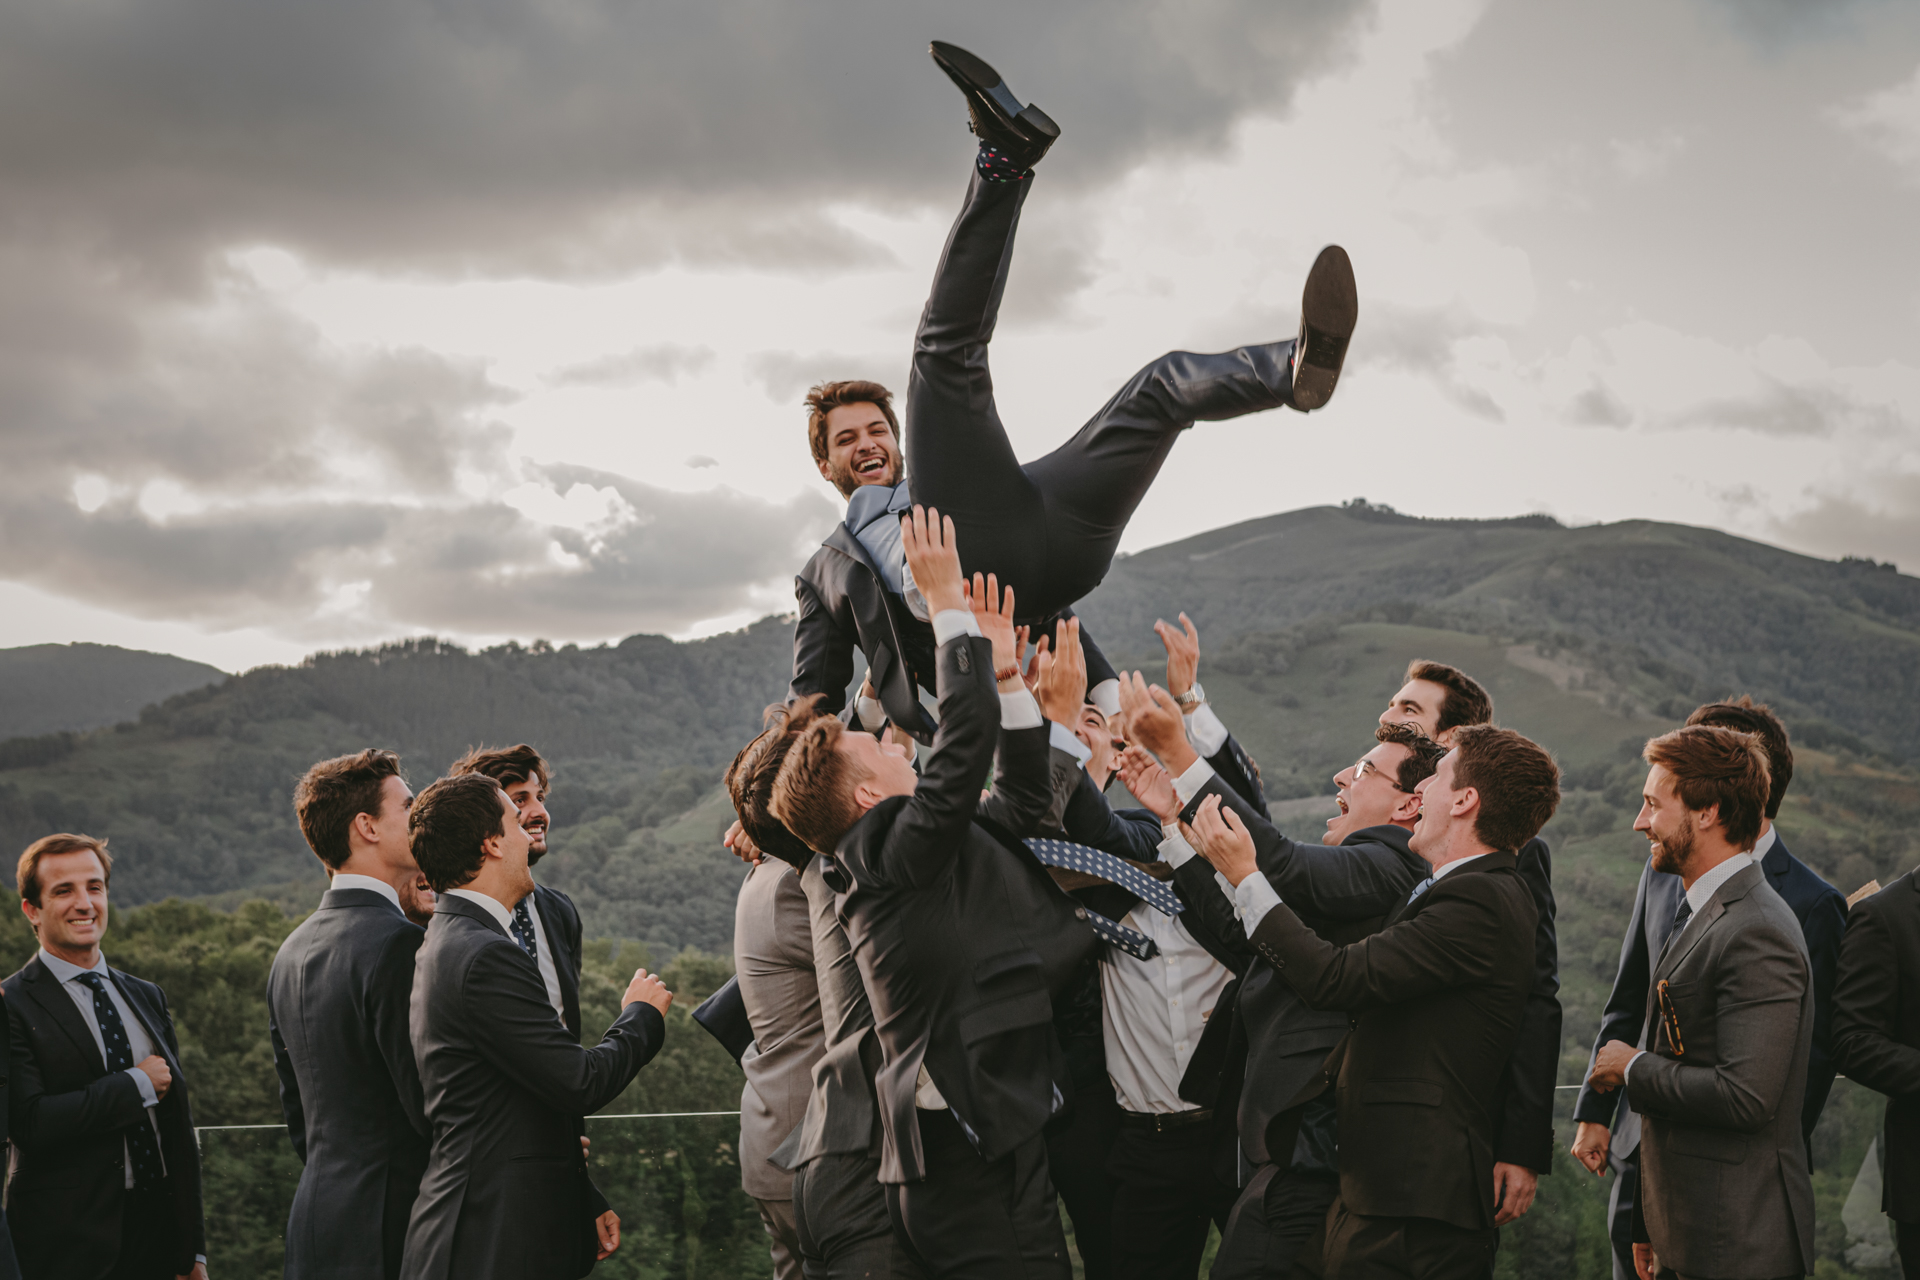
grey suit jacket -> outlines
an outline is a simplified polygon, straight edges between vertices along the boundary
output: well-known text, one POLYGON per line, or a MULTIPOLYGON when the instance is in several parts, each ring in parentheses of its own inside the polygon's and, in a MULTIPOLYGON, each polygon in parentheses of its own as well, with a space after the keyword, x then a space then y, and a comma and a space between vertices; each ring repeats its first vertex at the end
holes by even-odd
POLYGON ((288 1134, 304 1165, 286 1228, 285 1276, 289 1280, 346 1277, 364 1280, 397 1276, 404 1236, 429 1150, 422 1090, 408 1032, 415 959, 425 933, 380 893, 363 889, 333 889, 324 893, 319 908, 290 934, 275 957, 268 983, 269 1023, 288 1134))
POLYGON ((739 989, 754 1035, 754 1044, 740 1062, 746 1076, 741 1099, 740 1163, 743 1189, 758 1200, 791 1199, 792 1174, 767 1162, 770 1155, 783 1143, 804 1115, 812 1088, 812 1070, 825 1045, 807 895, 793 866, 770 857, 750 870, 737 899, 734 950, 739 989))
POLYGON ((662 1045, 665 1021, 649 1004, 630 1003, 594 1049, 583 1048, 555 1016, 536 964, 483 907, 451 894, 441 896, 417 958, 409 1028, 432 1134, 431 1154, 408 1229, 401 1273, 404 1280, 574 1280, 594 1266, 596 1247, 593 1219, 601 1202, 590 1181, 580 1143, 584 1116, 612 1102, 662 1045))
POLYGON ((822 1052, 811 1070, 811 1093, 802 1120, 771 1160, 780 1167, 794 1171, 822 1156, 861 1153, 878 1158, 881 1132, 874 1091, 874 1076, 882 1057, 879 1042, 873 1033, 874 1015, 850 942, 837 914, 834 893, 825 880, 825 859, 816 856, 800 875, 809 906, 814 967, 823 1026, 822 1052))
POLYGON ((1814 1271, 1813 1198, 1800 1118, 1815 1017, 1810 961, 1798 921, 1757 865, 1733 874, 1670 942, 1654 968, 1648 996, 1648 1053, 1634 1060, 1627 1084, 1628 1099, 1642 1118, 1640 1203, 1648 1236, 1663 1265, 1690 1276, 1763 1278, 1805 1274, 1814 1271), (1659 1012, 1657 990, 1665 979, 1680 1032, 1677 1047, 1659 1012))

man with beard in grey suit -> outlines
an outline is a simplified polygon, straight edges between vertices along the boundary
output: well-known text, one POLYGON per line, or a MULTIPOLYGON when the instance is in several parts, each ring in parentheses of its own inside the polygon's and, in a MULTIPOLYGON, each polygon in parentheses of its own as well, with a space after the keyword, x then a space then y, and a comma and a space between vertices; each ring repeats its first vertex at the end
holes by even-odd
POLYGON ((1654 869, 1679 875, 1685 890, 1670 938, 1653 970, 1640 1046, 1612 1039, 1597 1052, 1588 1082, 1601 1091, 1622 1087, 1643 1124, 1633 1254, 1639 1276, 1706 1276, 1758 1280, 1804 1275, 1814 1269, 1812 1188, 1800 1122, 1815 1015, 1811 966, 1799 923, 1749 852, 1758 836, 1770 785, 1766 753, 1754 735, 1696 724, 1652 739, 1643 753, 1650 766, 1636 827, 1650 840, 1654 869))

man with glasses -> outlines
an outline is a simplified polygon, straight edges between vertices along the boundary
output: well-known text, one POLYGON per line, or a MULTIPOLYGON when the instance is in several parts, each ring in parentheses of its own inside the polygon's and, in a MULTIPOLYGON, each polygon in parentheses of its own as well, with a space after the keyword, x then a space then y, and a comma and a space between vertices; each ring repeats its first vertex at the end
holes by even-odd
POLYGON ((1222 891, 1211 866, 1196 857, 1181 834, 1181 823, 1206 795, 1219 795, 1253 833, 1259 869, 1279 895, 1319 936, 1341 945, 1370 936, 1428 872, 1426 864, 1408 845, 1421 805, 1414 789, 1434 770, 1445 751, 1416 725, 1378 725, 1374 747, 1334 777, 1338 814, 1328 820, 1321 845, 1291 840, 1241 797, 1194 748, 1175 697, 1133 673, 1121 679, 1122 700, 1134 742, 1123 758, 1122 777, 1131 791, 1163 822, 1163 850, 1183 899, 1218 935, 1238 938, 1248 953, 1235 1007, 1216 1009, 1213 1022, 1230 1015, 1226 1075, 1214 1104, 1217 1110, 1237 1105, 1242 1190, 1228 1220, 1211 1275, 1221 1280, 1286 1274, 1298 1247, 1309 1237, 1338 1193, 1334 1104, 1329 1096, 1308 1104, 1295 1129, 1290 1105, 1350 1028, 1346 1011, 1311 1009, 1246 942, 1237 903, 1222 891), (1244 1080, 1235 1090, 1232 1070, 1244 1062, 1244 1080))

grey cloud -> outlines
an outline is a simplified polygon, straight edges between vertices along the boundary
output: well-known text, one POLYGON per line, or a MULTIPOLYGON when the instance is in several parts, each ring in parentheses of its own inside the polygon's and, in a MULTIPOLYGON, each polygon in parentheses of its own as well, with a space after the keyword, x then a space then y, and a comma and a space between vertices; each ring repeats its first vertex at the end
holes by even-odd
POLYGON ((1632 425, 1633 413, 1604 384, 1597 381, 1573 399, 1568 411, 1568 419, 1577 425, 1611 427, 1617 428, 1632 425))
POLYGON ((691 469, 705 469, 720 466, 718 460, 706 455, 691 455, 682 464, 691 469))
POLYGON ((866 379, 880 382, 894 393, 897 412, 905 389, 905 364, 897 358, 827 352, 805 354, 771 349, 750 354, 745 361, 748 379, 759 384, 767 396, 776 403, 798 405, 804 392, 811 386, 824 381, 851 379, 866 379))
POLYGON ((1428 378, 1456 405, 1494 423, 1506 420, 1503 409, 1487 390, 1467 383, 1458 376, 1453 357, 1453 345, 1458 339, 1490 331, 1492 327, 1457 309, 1414 309, 1385 305, 1368 308, 1355 332, 1348 359, 1353 364, 1406 370, 1428 378))
POLYGON ((548 376, 547 381, 555 385, 626 386, 641 381, 676 381, 683 375, 700 373, 711 366, 715 354, 707 347, 684 347, 672 344, 657 344, 603 357, 564 368, 548 376))
POLYGON ((1920 474, 1897 475, 1868 485, 1862 493, 1822 493, 1808 510, 1771 521, 1773 534, 1788 545, 1826 556, 1856 555, 1895 563, 1911 574, 1920 569, 1920 474))
POLYGON ((1708 401, 1684 411, 1678 418, 1679 424, 1732 427, 1775 436, 1826 436, 1847 425, 1877 431, 1898 431, 1903 425, 1899 415, 1888 406, 1863 403, 1833 385, 1812 384, 1794 385, 1771 381, 1762 391, 1751 396, 1708 401))

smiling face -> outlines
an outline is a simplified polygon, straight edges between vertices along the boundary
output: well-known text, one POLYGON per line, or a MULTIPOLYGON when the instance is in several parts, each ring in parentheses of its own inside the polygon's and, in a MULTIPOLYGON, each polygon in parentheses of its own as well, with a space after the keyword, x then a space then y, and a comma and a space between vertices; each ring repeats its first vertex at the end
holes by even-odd
POLYGON ((1414 723, 1439 742, 1447 740, 1436 731, 1447 690, 1436 682, 1420 679, 1408 680, 1393 697, 1378 719, 1379 724, 1414 723))
POLYGON ((108 924, 108 891, 106 874, 98 856, 91 849, 47 855, 39 861, 36 878, 39 888, 39 905, 23 899, 22 908, 37 932, 42 946, 50 953, 87 968, 97 961, 97 951, 108 924))
POLYGON ((913 770, 912 757, 906 747, 891 741, 883 742, 867 733, 847 732, 842 734, 835 749, 847 756, 856 774, 855 787, 856 798, 863 810, 891 796, 911 795, 917 785, 919 775, 913 770))
POLYGON ((885 415, 876 404, 867 401, 836 406, 827 413, 825 428, 826 457, 817 461, 820 474, 847 497, 863 485, 898 485, 901 470, 899 444, 885 415))
POLYGON ((1696 815, 1687 808, 1677 793, 1672 775, 1664 766, 1652 765, 1643 789, 1643 805, 1633 827, 1650 842, 1651 863, 1654 870, 1684 876, 1694 852, 1696 815))
POLYGON ((1419 816, 1409 840, 1409 847, 1431 864, 1437 865, 1445 859, 1454 834, 1453 828, 1461 821, 1461 815, 1454 813, 1465 793, 1457 792, 1454 787, 1457 752, 1449 751, 1439 763, 1433 775, 1422 781, 1415 789, 1420 802, 1419 816))
POLYGON ((529 868, 530 837, 521 824, 519 811, 503 789, 496 789, 502 809, 502 834, 488 838, 485 845, 489 853, 498 855, 506 886, 510 888, 513 902, 533 891, 534 885, 529 868))
POLYGON ((1399 743, 1380 743, 1349 767, 1334 775, 1339 812, 1326 823, 1325 843, 1336 846, 1355 831, 1388 824, 1411 825, 1420 809, 1419 795, 1401 790, 1398 785, 1398 768, 1412 753, 1399 743))
POLYGON ((1074 733, 1092 753, 1084 769, 1097 783, 1109 777, 1113 771, 1116 752, 1125 748, 1118 742, 1104 713, 1091 702, 1082 706, 1074 733))
POLYGON ((529 838, 529 864, 536 863, 548 850, 547 840, 550 828, 550 813, 544 804, 545 782, 536 771, 525 780, 502 785, 505 792, 518 810, 520 826, 525 830, 529 838))

